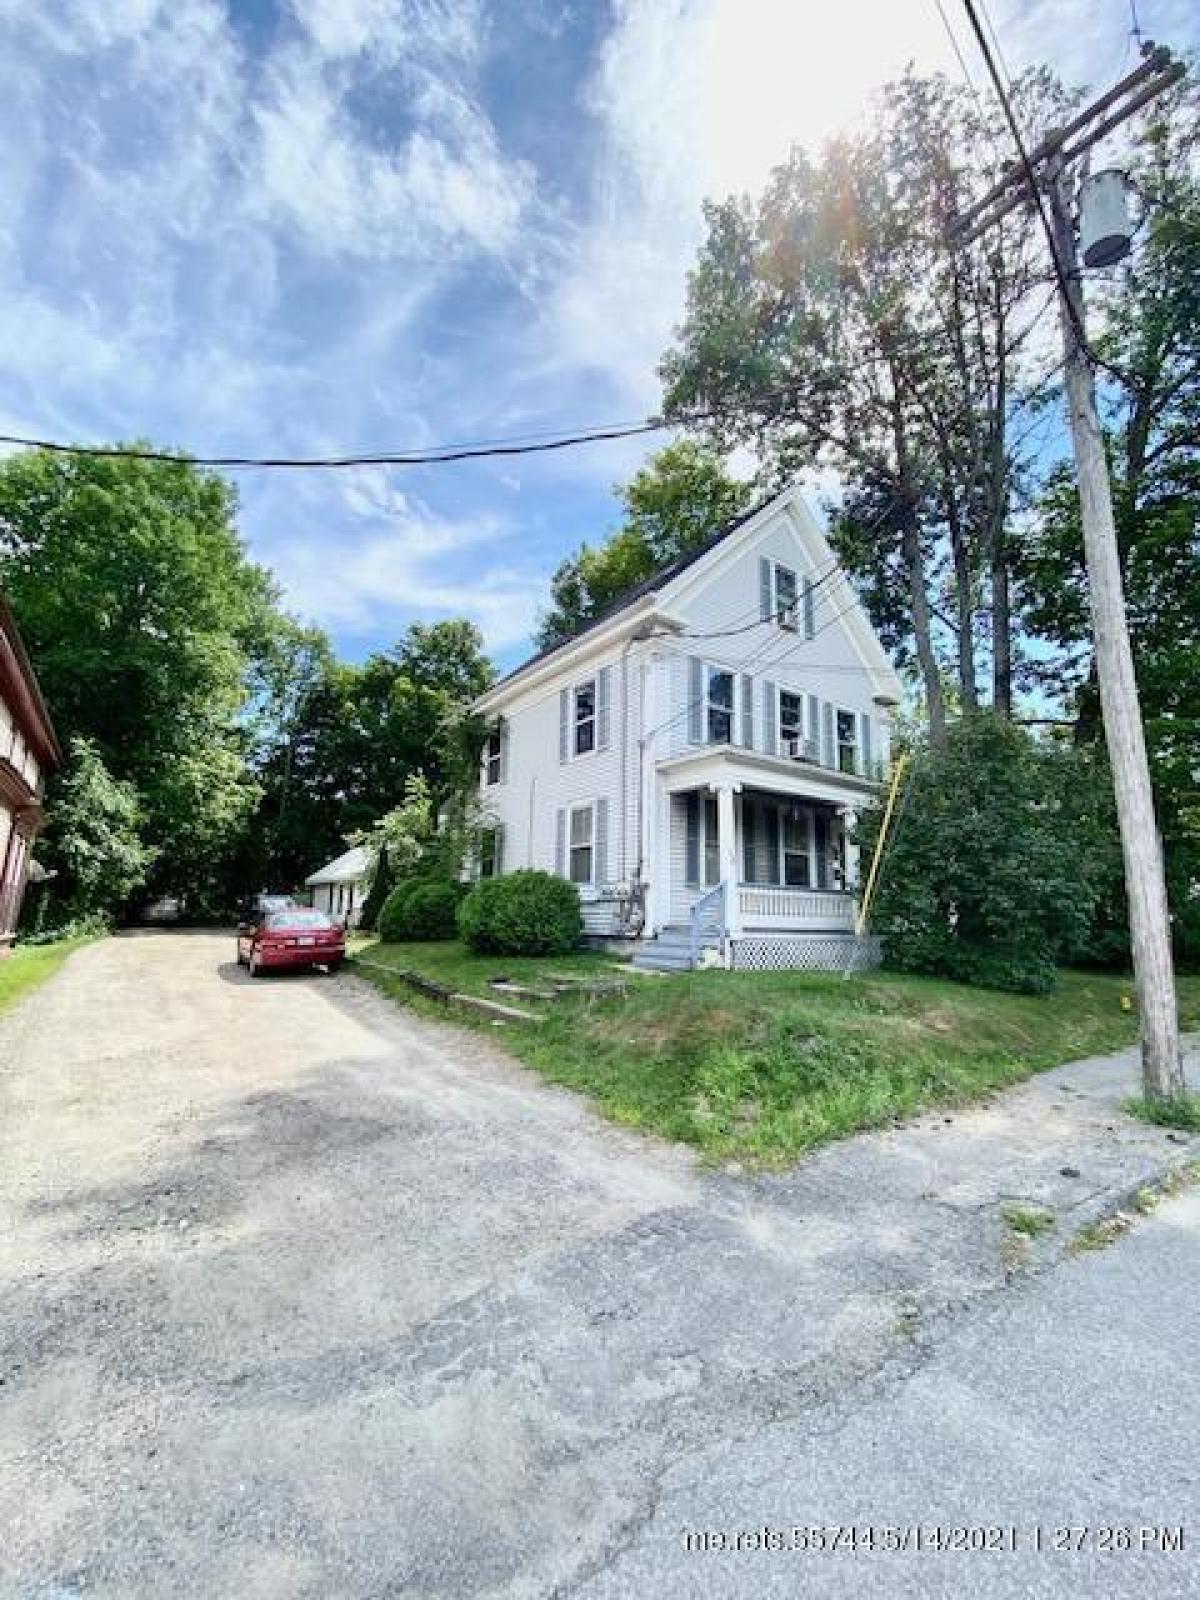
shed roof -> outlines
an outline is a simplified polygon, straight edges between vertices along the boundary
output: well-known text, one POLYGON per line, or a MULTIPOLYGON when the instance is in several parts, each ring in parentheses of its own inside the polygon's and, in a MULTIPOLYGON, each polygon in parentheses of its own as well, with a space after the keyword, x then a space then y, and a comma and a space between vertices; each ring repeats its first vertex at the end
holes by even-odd
POLYGON ((368 854, 366 848, 362 845, 353 847, 312 874, 305 880, 307 886, 315 886, 320 884, 358 881, 365 877, 368 867, 368 854))

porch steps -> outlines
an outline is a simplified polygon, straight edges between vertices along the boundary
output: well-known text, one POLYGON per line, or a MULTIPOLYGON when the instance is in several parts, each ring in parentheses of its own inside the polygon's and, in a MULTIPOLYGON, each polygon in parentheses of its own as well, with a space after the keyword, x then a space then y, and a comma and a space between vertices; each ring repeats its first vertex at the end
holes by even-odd
POLYGON ((631 965, 639 970, 673 972, 692 970, 690 928, 685 925, 669 925, 660 930, 656 937, 637 950, 632 958, 631 965))

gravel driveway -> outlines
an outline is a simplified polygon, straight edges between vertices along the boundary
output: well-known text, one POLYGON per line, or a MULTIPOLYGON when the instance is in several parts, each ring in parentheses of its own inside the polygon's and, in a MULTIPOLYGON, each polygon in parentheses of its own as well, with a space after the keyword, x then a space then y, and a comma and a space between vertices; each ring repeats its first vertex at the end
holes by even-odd
POLYGON ((989 1110, 922 1123, 827 1150, 786 1177, 754 1179, 698 1171, 687 1154, 620 1132, 470 1035, 412 1018, 351 977, 285 976, 250 982, 233 963, 233 936, 155 932, 89 946, 0 1026, 0 1591, 6 1596, 376 1597, 564 1594, 609 1570, 653 1515, 665 1474, 689 1454, 740 1439, 911 1370, 941 1321, 1007 1289, 1000 1201, 1015 1192, 1075 1218, 1162 1162, 1162 1135, 1112 1118, 1125 1069, 1049 1076, 989 1110))

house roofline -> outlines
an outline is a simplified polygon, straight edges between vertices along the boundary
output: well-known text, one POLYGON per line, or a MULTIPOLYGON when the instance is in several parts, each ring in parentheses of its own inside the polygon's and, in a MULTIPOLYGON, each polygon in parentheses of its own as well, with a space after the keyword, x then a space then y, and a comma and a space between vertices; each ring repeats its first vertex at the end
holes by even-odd
POLYGON ((16 619, 4 596, 0 593, 0 690, 4 691, 25 737, 35 748, 43 766, 62 767, 63 755, 41 689, 25 648, 16 619))

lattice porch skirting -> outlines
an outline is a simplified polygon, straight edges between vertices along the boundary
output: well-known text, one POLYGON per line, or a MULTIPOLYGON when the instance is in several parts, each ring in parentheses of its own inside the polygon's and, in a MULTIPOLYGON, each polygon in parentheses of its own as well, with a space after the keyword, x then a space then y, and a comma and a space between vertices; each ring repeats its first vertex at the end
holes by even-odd
POLYGON ((852 934, 824 933, 743 935, 731 941, 731 965, 734 970, 800 970, 841 972, 849 967, 855 971, 869 970, 880 965, 882 958, 882 945, 879 937, 870 935, 858 939, 852 934))

